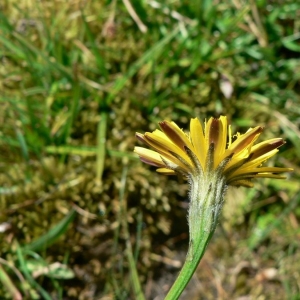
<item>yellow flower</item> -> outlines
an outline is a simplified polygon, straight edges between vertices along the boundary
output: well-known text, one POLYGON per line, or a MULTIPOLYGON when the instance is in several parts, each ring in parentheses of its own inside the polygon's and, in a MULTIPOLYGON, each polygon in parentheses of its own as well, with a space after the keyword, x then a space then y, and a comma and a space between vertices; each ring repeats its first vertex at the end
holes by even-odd
POLYGON ((161 130, 156 130, 152 133, 148 132, 144 134, 136 133, 136 137, 148 146, 154 149, 155 151, 140 147, 135 147, 134 153, 137 153, 142 161, 148 164, 158 167, 157 172, 168 175, 172 175, 176 173, 181 173, 189 177, 196 173, 205 175, 207 172, 220 170, 226 179, 226 184, 230 185, 252 187, 251 179, 262 177, 284 179, 285 177, 278 174, 293 170, 289 168, 269 167, 262 167, 263 163, 278 152, 278 148, 285 143, 281 138, 274 138, 255 144, 256 141, 264 129, 259 126, 250 129, 244 134, 236 133, 234 142, 231 132, 231 128, 227 123, 226 115, 219 118, 211 118, 206 122, 203 130, 201 123, 197 118, 191 119, 190 124, 190 133, 186 135, 174 122, 164 121, 159 123, 161 130))
POLYGON ((260 126, 250 129, 244 134, 237 133, 233 137, 225 115, 218 118, 210 118, 203 127, 197 118, 190 120, 190 133, 186 134, 174 122, 164 121, 159 123, 161 130, 157 130, 143 134, 136 133, 138 139, 154 150, 147 149, 142 147, 135 147, 135 151, 143 162, 158 167, 157 171, 170 176, 179 172, 188 178, 190 187, 189 194, 188 222, 190 235, 189 248, 186 260, 176 281, 165 299, 178 299, 194 272, 201 259, 216 228, 228 185, 252 187, 251 179, 262 177, 284 179, 280 174, 293 170, 289 168, 266 167, 262 164, 276 154, 279 147, 286 143, 280 138, 274 138, 255 144, 263 130, 260 126))

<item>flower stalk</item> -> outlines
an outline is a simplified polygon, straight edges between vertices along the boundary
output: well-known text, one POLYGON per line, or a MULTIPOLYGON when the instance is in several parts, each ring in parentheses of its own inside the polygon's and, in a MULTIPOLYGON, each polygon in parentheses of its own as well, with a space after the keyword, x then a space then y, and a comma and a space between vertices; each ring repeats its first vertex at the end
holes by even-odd
POLYGON ((214 146, 212 143, 208 153, 206 164, 207 170, 212 171, 204 173, 201 167, 197 162, 196 158, 191 151, 187 150, 188 154, 197 166, 194 172, 190 176, 189 181, 190 187, 189 198, 190 202, 188 214, 189 229, 190 233, 189 238, 189 246, 186 260, 176 280, 167 295, 165 299, 168 300, 178 299, 193 275, 199 263, 205 252, 207 246, 214 233, 217 225, 218 217, 221 211, 223 205, 225 193, 227 189, 226 180, 225 176, 222 173, 226 165, 230 161, 230 157, 226 158, 218 167, 216 170, 213 170, 214 152, 214 146))

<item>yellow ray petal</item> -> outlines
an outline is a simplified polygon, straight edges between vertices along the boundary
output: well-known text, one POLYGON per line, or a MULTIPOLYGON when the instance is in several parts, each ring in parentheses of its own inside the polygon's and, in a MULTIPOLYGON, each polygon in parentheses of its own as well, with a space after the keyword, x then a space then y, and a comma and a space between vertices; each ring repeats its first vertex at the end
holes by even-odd
POLYGON ((204 129, 205 135, 205 143, 207 148, 204 150, 207 151, 210 145, 209 136, 209 134, 211 126, 212 123, 214 118, 211 117, 206 123, 205 121, 205 131, 204 129))
POLYGON ((261 173, 257 174, 253 177, 258 178, 266 178, 281 179, 286 179, 286 176, 279 175, 275 174, 261 173))
POLYGON ((250 157, 250 161, 244 164, 243 167, 244 168, 246 169, 251 168, 257 167, 259 166, 264 162, 273 156, 280 150, 277 149, 275 149, 261 156, 256 158, 257 159, 252 159, 252 157, 250 157))
POLYGON ((160 168, 155 170, 158 171, 156 172, 166 175, 175 175, 176 173, 175 171, 165 168, 160 168))
POLYGON ((259 126, 258 126, 251 130, 250 130, 246 133, 238 137, 230 146, 226 152, 226 156, 230 155, 230 154, 234 153, 235 156, 239 154, 241 152, 246 149, 248 149, 249 146, 255 142, 263 130, 263 128, 259 126))
POLYGON ((205 139, 207 146, 207 150, 211 144, 214 144, 214 167, 216 168, 220 162, 221 160, 221 155, 225 152, 227 136, 227 121, 226 117, 222 116, 219 118, 210 118, 208 122, 205 125, 205 139))
POLYGON ((253 146, 251 149, 251 160, 255 160, 254 159, 263 155, 273 150, 274 149, 276 149, 285 144, 285 142, 280 138, 275 138, 273 139, 272 139, 265 141, 253 146))
POLYGON ((139 155, 141 160, 146 163, 152 165, 159 167, 165 167, 165 165, 162 160, 161 157, 161 155, 154 151, 141 147, 135 147, 133 151, 139 155))
POLYGON ((155 149, 155 150, 165 152, 163 153, 173 152, 184 158, 187 162, 191 163, 189 158, 185 152, 180 148, 167 139, 162 137, 156 133, 146 133, 145 136, 145 138, 148 144, 155 149))
POLYGON ((184 146, 186 146, 193 151, 194 151, 193 147, 191 143, 184 132, 178 127, 176 123, 172 122, 165 121, 161 122, 159 124, 162 130, 166 135, 173 143, 179 147, 184 150, 184 146))
POLYGON ((203 169, 204 169, 206 157, 206 148, 205 140, 203 132, 203 129, 200 122, 197 118, 195 118, 190 120, 190 132, 191 140, 195 150, 195 153, 198 158, 203 169))
MULTIPOLYGON (((152 135, 152 133, 145 133, 145 135, 144 135, 137 133, 136 136, 139 140, 143 142, 149 146, 153 148, 162 156, 166 159, 173 162, 175 164, 186 171, 188 171, 188 170, 185 165, 172 155, 169 151, 172 151, 176 153, 177 150, 182 151, 182 150, 174 145, 173 144, 162 132, 157 130, 153 135, 154 142, 150 140, 147 137, 148 134, 152 135), (162 146, 158 147, 157 143, 155 142, 155 138, 159 140, 162 146)), ((145 160, 143 161, 147 163, 145 160)))
POLYGON ((242 167, 231 174, 230 174, 229 178, 232 178, 247 175, 252 176, 253 174, 264 173, 274 174, 275 173, 282 173, 287 172, 292 170, 289 168, 270 167, 253 168, 249 168, 245 169, 242 167))
POLYGON ((220 116, 220 120, 222 125, 222 133, 220 138, 221 138, 220 144, 220 148, 221 152, 220 151, 220 156, 225 152, 227 143, 228 128, 227 117, 225 116, 220 116))
POLYGON ((218 166, 222 159, 226 149, 227 135, 227 118, 223 116, 222 116, 218 119, 213 119, 211 123, 210 122, 209 139, 209 144, 214 143, 214 165, 215 169, 218 166))

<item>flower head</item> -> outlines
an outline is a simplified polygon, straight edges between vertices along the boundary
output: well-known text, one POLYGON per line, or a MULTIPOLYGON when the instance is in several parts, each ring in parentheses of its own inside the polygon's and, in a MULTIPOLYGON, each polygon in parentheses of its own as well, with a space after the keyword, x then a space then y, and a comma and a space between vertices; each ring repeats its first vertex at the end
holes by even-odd
POLYGON ((200 122, 197 118, 191 119, 190 124, 190 132, 188 135, 173 122, 165 121, 159 123, 161 130, 156 130, 151 133, 147 132, 144 134, 136 133, 136 137, 145 144, 155 151, 141 147, 135 147, 134 153, 137 153, 142 161, 148 164, 158 167, 157 172, 168 175, 172 175, 176 173, 181 173, 189 177, 193 176, 195 173, 204 175, 209 172, 219 170, 226 179, 226 184, 230 185, 252 187, 251 179, 262 177, 284 179, 284 177, 279 174, 293 170, 289 168, 269 167, 265 167, 261 165, 280 150, 277 149, 285 143, 281 138, 274 138, 255 144, 256 141, 264 129, 259 126, 250 129, 244 134, 237 133, 233 142, 233 139, 230 126, 228 126, 226 116, 220 116, 220 118, 211 118, 205 123, 203 128, 200 122))

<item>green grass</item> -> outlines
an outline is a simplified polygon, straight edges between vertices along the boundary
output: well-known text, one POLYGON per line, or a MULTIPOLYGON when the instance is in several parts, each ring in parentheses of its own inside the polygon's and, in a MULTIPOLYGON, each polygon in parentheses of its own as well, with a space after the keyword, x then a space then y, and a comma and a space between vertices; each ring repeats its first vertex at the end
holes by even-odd
POLYGON ((223 288, 223 295, 210 274, 200 268, 197 274, 203 288, 190 285, 186 294, 211 299, 249 295, 253 298, 296 299, 300 294, 298 279, 300 273, 298 248, 299 222, 299 147, 300 135, 299 56, 300 23, 297 17, 300 5, 294 2, 238 1, 216 3, 209 1, 131 1, 134 10, 148 30, 142 33, 122 1, 61 2, 57 1, 5 1, 0 4, 0 123, 0 169, 0 225, 4 227, 0 240, 0 298, 9 299, 20 294, 26 299, 80 299, 101 299, 139 299, 140 286, 147 299, 163 296, 178 272, 178 261, 183 261, 188 241, 186 218, 186 203, 187 183, 181 179, 165 178, 140 163, 132 152, 136 143, 134 133, 154 130, 160 120, 171 119, 187 130, 189 118, 197 116, 202 119, 223 114, 228 115, 234 130, 242 132, 258 124, 265 127, 264 138, 283 137, 287 142, 271 164, 295 168, 287 181, 259 180, 253 190, 233 189, 228 195, 221 223, 204 259, 223 288), (258 276, 270 268, 276 268, 276 278, 259 281, 258 276), (34 270, 60 263, 63 267, 35 276, 34 270), (249 263, 249 272, 242 270, 233 275, 229 271, 245 260, 249 263), (68 214, 74 209, 76 216, 68 214))

